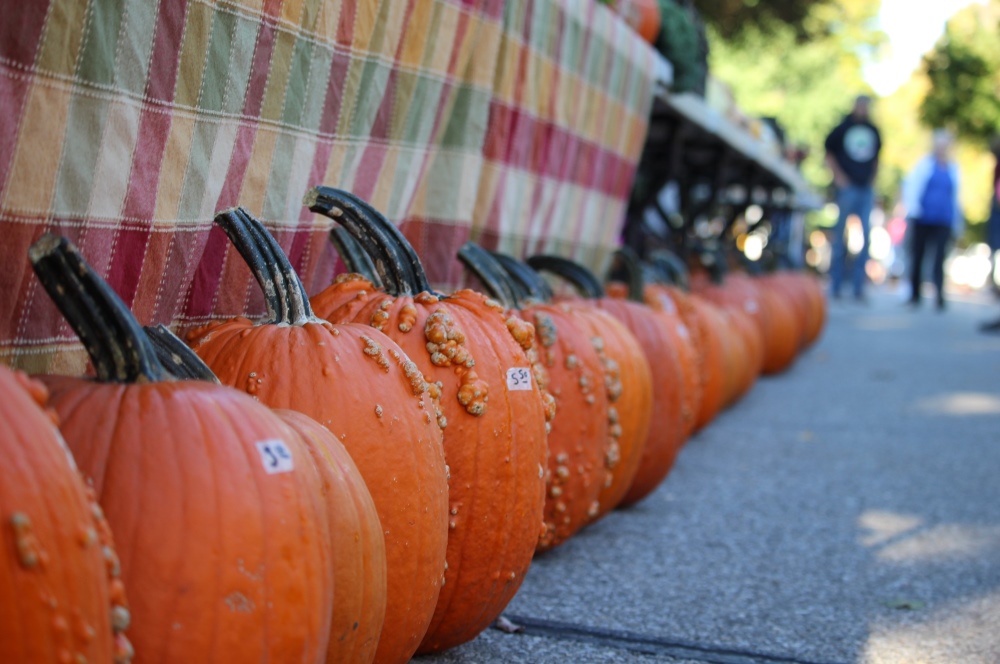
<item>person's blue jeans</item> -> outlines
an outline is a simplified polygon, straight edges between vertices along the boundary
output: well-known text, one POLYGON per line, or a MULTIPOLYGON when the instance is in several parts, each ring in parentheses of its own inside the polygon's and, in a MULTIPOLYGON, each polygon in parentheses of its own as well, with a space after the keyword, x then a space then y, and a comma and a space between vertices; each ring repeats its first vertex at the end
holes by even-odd
POLYGON ((874 191, 872 186, 850 185, 837 190, 837 204, 839 208, 839 216, 834 231, 832 260, 830 269, 831 283, 831 292, 834 297, 839 297, 844 277, 847 248, 845 234, 847 218, 852 214, 857 215, 862 225, 864 240, 860 253, 855 257, 852 275, 853 296, 860 298, 863 294, 865 279, 865 265, 868 258, 869 236, 869 219, 874 202, 874 191))

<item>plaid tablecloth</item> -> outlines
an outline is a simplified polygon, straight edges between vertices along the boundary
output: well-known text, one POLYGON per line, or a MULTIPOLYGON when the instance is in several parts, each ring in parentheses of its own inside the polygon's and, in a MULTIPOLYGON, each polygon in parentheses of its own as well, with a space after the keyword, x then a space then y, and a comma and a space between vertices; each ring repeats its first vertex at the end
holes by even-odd
POLYGON ((637 163, 645 140, 653 95, 654 52, 604 6, 589 2, 540 2, 513 0, 506 5, 486 142, 483 149, 485 160, 473 220, 472 236, 481 244, 520 256, 546 252, 574 258, 596 269, 602 269, 611 250, 616 246, 637 163))
POLYGON ((652 82, 651 52, 609 11, 590 0, 227 0, 31 0, 4 0, 0 23, 0 258, 0 362, 36 372, 83 372, 86 363, 75 337, 43 293, 26 261, 26 248, 47 229, 70 237, 144 322, 184 327, 214 318, 263 313, 263 303, 251 275, 211 221, 216 211, 239 203, 261 217, 281 242, 311 293, 327 285, 335 272, 336 255, 327 239, 331 224, 300 206, 306 188, 319 182, 350 189, 369 200, 403 228, 427 263, 432 281, 442 289, 464 281, 453 252, 471 235, 508 249, 555 249, 596 263, 614 240, 643 140, 652 82))

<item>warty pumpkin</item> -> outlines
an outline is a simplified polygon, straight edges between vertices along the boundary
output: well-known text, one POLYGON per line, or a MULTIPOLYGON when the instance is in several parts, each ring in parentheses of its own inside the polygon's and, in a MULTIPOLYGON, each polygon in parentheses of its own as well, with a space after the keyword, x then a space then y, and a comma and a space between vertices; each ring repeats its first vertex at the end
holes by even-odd
POLYGON ((612 481, 600 497, 602 514, 616 507, 633 504, 653 491, 668 474, 684 440, 680 393, 683 383, 680 365, 667 328, 669 323, 664 316, 642 303, 608 297, 600 280, 584 266, 564 258, 555 256, 532 256, 527 262, 536 270, 553 273, 568 281, 582 295, 581 306, 591 306, 610 316, 614 324, 594 320, 600 327, 593 330, 605 339, 605 352, 619 367, 622 385, 622 396, 614 403, 620 428, 620 469, 613 471, 612 481))
POLYGON ((267 408, 235 390, 204 382, 175 380, 164 369, 138 324, 108 285, 90 269, 77 249, 65 239, 46 235, 28 252, 40 281, 83 342, 95 370, 96 378, 44 376, 63 434, 118 538, 122 580, 129 590, 133 622, 129 635, 144 662, 247 661, 322 662, 327 647, 333 600, 330 535, 319 473, 298 436, 267 408))
POLYGON ((128 627, 130 616, 111 533, 92 490, 83 483, 72 457, 53 422, 54 413, 46 411, 48 394, 43 384, 0 365, 0 454, 4 461, 0 468, 0 661, 9 664, 55 664, 66 661, 112 662, 125 664, 132 659, 132 647, 123 632, 128 627))
POLYGON ((399 230, 366 202, 346 191, 316 186, 306 195, 306 205, 315 212, 329 216, 356 238, 370 255, 386 288, 379 290, 359 277, 338 282, 311 298, 316 313, 333 321, 358 321, 382 331, 397 342, 441 392, 441 410, 448 423, 444 431, 444 448, 450 471, 447 570, 439 601, 418 652, 438 652, 471 640, 494 621, 520 587, 529 566, 541 529, 546 455, 546 420, 553 412, 531 375, 531 365, 526 350, 534 345, 535 329, 504 314, 501 304, 468 289, 445 296, 431 290, 420 260, 399 230), (517 376, 528 378, 527 383, 513 380, 517 376))
POLYGON ((448 487, 436 386, 427 384, 421 371, 390 338, 365 325, 335 325, 314 316, 304 289, 282 249, 259 221, 240 207, 220 213, 215 219, 252 271, 265 296, 268 318, 257 323, 241 317, 191 330, 186 341, 224 383, 245 391, 272 408, 292 409, 310 416, 329 429, 345 446, 358 467, 374 501, 384 533, 387 569, 386 631, 376 622, 358 625, 362 643, 378 637, 374 661, 388 664, 409 661, 428 628, 442 585, 448 529, 448 487))
POLYGON ((585 324, 565 306, 549 303, 552 294, 546 291, 540 276, 525 265, 508 256, 490 255, 474 244, 466 244, 459 253, 460 258, 498 298, 515 292, 516 316, 533 324, 537 335, 539 361, 547 374, 547 388, 555 401, 556 409, 548 437, 549 453, 546 475, 546 497, 544 511, 544 530, 537 544, 538 551, 547 551, 562 544, 599 515, 601 493, 610 468, 618 464, 618 430, 612 428, 616 414, 611 409, 611 397, 620 395, 620 383, 617 368, 608 365, 602 351, 603 340, 596 345, 585 324))
MULTIPOLYGON (((608 297, 644 303, 659 315, 666 324, 663 329, 669 338, 671 347, 675 350, 682 378, 681 392, 681 414, 682 432, 680 444, 685 442, 695 429, 696 419, 701 407, 703 391, 702 359, 693 338, 693 334, 675 304, 666 291, 651 283, 647 284, 644 266, 634 252, 624 247, 616 252, 615 258, 622 265, 627 276, 627 282, 609 282, 604 286, 608 297)), ((626 497, 626 503, 639 499, 634 496, 626 497)))

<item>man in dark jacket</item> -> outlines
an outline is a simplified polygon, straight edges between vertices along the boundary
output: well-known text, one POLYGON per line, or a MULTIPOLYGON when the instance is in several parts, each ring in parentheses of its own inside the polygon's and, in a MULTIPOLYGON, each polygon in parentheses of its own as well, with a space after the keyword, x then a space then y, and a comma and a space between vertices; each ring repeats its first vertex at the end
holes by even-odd
POLYGON ((864 94, 856 98, 852 112, 830 132, 825 141, 826 163, 832 172, 839 214, 834 233, 833 252, 830 272, 832 297, 839 298, 844 275, 844 267, 847 250, 844 234, 848 217, 854 214, 859 218, 863 232, 864 240, 860 253, 855 257, 852 280, 854 298, 860 301, 864 301, 865 266, 868 256, 869 217, 874 203, 874 182, 878 166, 878 157, 881 147, 881 138, 878 130, 870 120, 869 113, 871 99, 864 94))

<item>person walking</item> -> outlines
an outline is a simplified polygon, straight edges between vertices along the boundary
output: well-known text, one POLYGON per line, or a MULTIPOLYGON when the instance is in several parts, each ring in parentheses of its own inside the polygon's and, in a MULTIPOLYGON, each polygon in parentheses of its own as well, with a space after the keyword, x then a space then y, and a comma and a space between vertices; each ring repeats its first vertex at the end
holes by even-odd
POLYGON ((852 111, 826 137, 824 145, 826 153, 825 160, 832 173, 839 213, 834 231, 832 261, 830 269, 832 298, 839 299, 844 276, 847 248, 845 233, 848 218, 855 214, 860 221, 863 234, 863 245, 854 262, 852 278, 853 294, 857 301, 865 301, 864 288, 866 279, 865 266, 868 257, 869 235, 869 219, 874 202, 874 181, 877 173, 879 153, 882 147, 881 136, 877 128, 870 119, 871 97, 859 94, 855 99, 852 111))
POLYGON ((950 133, 944 130, 936 130, 933 135, 933 145, 931 153, 918 162, 903 183, 902 198, 908 221, 912 224, 910 262, 911 292, 909 304, 914 307, 920 305, 922 277, 922 267, 926 250, 931 249, 933 261, 932 276, 936 291, 936 302, 939 310, 945 309, 943 267, 946 248, 953 234, 960 226, 962 220, 958 194, 960 181, 958 166, 951 156, 952 140, 950 133))
MULTIPOLYGON (((987 239, 991 253, 991 281, 995 290, 998 286, 995 281, 997 272, 998 252, 1000 252, 1000 134, 996 134, 990 140, 990 150, 994 158, 994 167, 991 191, 991 209, 987 224, 987 239)), ((1000 317, 983 323, 979 326, 981 331, 992 333, 1000 333, 1000 317)))

